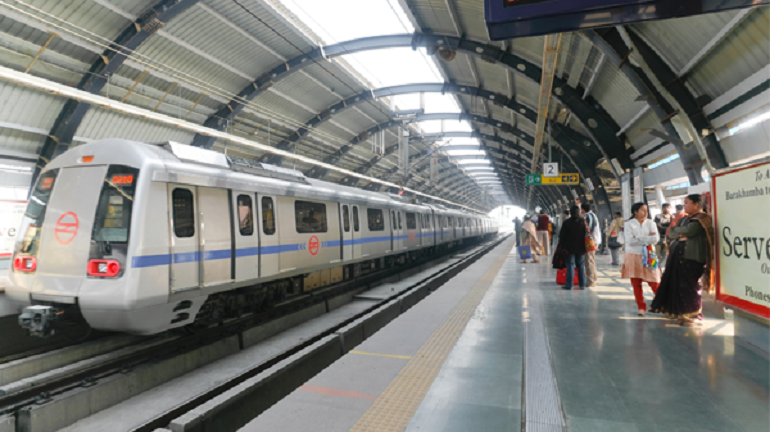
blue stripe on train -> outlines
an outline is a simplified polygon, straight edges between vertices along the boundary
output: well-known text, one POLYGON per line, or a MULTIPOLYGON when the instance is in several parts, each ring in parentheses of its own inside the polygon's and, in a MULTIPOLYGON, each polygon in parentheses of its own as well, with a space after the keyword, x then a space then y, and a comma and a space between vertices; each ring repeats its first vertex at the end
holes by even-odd
MULTIPOLYGON (((261 254, 266 255, 298 251, 306 248, 305 243, 293 244, 244 248, 235 250, 235 258, 252 256, 261 254)), ((131 268, 139 268, 166 265, 170 264, 172 260, 172 254, 162 254, 158 255, 152 255, 136 256, 132 258, 131 268)), ((173 263, 185 263, 201 261, 201 252, 190 252, 186 253, 179 253, 173 254, 173 263)), ((203 260, 230 259, 233 252, 229 249, 209 251, 203 252, 203 260)), ((391 241, 391 236, 379 236, 354 239, 352 241, 353 245, 386 241, 391 241)), ((334 240, 321 242, 321 247, 340 247, 340 240, 334 240)), ((417 237, 428 237, 437 235, 431 231, 430 233, 416 234, 417 237)), ((394 239, 408 239, 408 235, 394 237, 394 239)), ((345 245, 351 244, 350 240, 345 240, 345 245)))

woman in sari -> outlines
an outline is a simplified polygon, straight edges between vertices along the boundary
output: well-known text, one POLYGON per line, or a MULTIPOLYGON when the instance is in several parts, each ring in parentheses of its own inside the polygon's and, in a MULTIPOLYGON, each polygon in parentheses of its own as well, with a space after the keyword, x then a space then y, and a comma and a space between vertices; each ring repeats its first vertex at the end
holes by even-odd
MULTIPOLYGON (((522 231, 523 237, 521 243, 522 246, 530 246, 533 259, 533 262, 538 263, 538 256, 543 249, 538 239, 536 226, 531 219, 525 219, 525 220, 522 226, 522 231)), ((522 263, 526 263, 526 260, 522 260, 522 263)))
POLYGON ((713 259, 714 228, 711 216, 704 212, 704 204, 700 195, 695 194, 685 197, 685 212, 689 215, 680 220, 676 227, 670 228, 668 236, 672 241, 665 273, 651 306, 651 312, 663 314, 685 326, 702 325, 701 295, 703 290, 698 280, 705 274, 704 283, 710 283, 710 276, 713 259))

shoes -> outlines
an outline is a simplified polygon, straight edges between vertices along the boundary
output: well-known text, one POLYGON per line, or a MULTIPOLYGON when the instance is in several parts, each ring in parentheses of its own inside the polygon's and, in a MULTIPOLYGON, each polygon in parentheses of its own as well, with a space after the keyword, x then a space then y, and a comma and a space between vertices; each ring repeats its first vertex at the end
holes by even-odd
POLYGON ((638 311, 638 315, 641 316, 645 316, 646 314, 646 310, 642 309, 639 309, 638 311))
POLYGON ((590 284, 592 285, 587 285, 587 287, 592 288, 590 287, 595 287, 598 285, 594 284, 590 284))
POLYGON ((618 266, 621 264, 617 263, 611 263, 612 266, 618 266))
POLYGON ((565 286, 562 286, 560 287, 564 290, 571 290, 571 287, 569 287, 569 288, 565 286))

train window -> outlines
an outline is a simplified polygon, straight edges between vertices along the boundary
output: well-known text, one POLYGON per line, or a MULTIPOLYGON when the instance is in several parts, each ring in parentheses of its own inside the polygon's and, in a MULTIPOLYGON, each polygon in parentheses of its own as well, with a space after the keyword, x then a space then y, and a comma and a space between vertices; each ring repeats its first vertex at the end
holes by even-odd
POLYGON ((242 236, 251 236, 253 233, 253 209, 251 197, 247 195, 239 195, 237 198, 237 204, 239 223, 239 231, 242 236))
POLYGON ((369 231, 384 231, 384 222, 383 211, 380 209, 376 209, 369 208, 367 211, 367 215, 369 231))
POLYGON ((267 235, 271 235, 275 233, 275 212, 273 200, 271 197, 262 197, 262 213, 263 229, 263 233, 267 235))
POLYGON ((448 227, 453 227, 453 219, 455 218, 451 217, 447 217, 448 223, 448 227))
POLYGON ((416 218, 414 213, 406 213, 405 216, 406 220, 407 228, 408 229, 412 230, 417 228, 416 218))
POLYGON ((342 206, 342 210, 343 226, 344 232, 349 232, 350 230, 349 212, 349 208, 347 204, 342 206))
POLYGON ((23 216, 21 228, 18 234, 24 236, 22 241, 17 246, 17 252, 35 255, 39 246, 39 240, 48 202, 51 196, 55 180, 59 170, 53 169, 41 175, 30 198, 26 211, 23 216))
POLYGON ((138 176, 138 169, 124 166, 114 165, 108 169, 97 206, 92 233, 92 240, 98 242, 109 242, 113 244, 127 244, 128 240, 135 186, 138 176))
POLYGON ((396 222, 395 215, 395 211, 390 210, 391 218, 391 229, 394 230, 398 229, 396 222))
POLYGON ((355 232, 359 232, 360 228, 358 207, 357 206, 353 206, 353 222, 354 230, 355 232))
POLYGON ((192 192, 189 189, 175 188, 172 193, 174 231, 177 238, 187 238, 192 237, 195 233, 194 205, 192 192))
POLYGON ((448 218, 449 217, 446 216, 442 217, 443 221, 443 227, 446 228, 448 227, 448 218))
POLYGON ((295 201, 295 213, 296 229, 298 233, 308 233, 327 232, 327 227, 326 208, 325 204, 306 201, 295 201))
POLYGON ((399 210, 398 215, 398 228, 399 230, 403 229, 402 222, 401 212, 399 210))
POLYGON ((458 227, 461 228, 464 226, 463 223, 463 218, 458 218, 458 227))

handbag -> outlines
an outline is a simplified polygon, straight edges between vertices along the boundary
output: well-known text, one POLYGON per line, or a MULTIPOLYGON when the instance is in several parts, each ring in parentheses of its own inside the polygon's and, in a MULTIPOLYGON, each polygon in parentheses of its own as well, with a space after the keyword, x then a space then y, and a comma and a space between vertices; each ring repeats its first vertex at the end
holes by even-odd
POLYGON ((613 236, 615 237, 610 237, 608 241, 608 247, 611 249, 619 249, 623 247, 623 244, 619 241, 619 237, 617 236, 613 236))
POLYGON ((552 267, 558 270, 566 268, 566 258, 567 252, 562 246, 560 241, 556 247, 552 261, 552 267))
POLYGON ((528 245, 524 246, 520 246, 519 245, 518 250, 521 260, 531 259, 533 258, 531 249, 532 248, 528 245))
POLYGON ((590 252, 598 250, 597 249, 597 247, 589 230, 587 225, 586 224, 586 229, 585 244, 586 252, 590 252))

